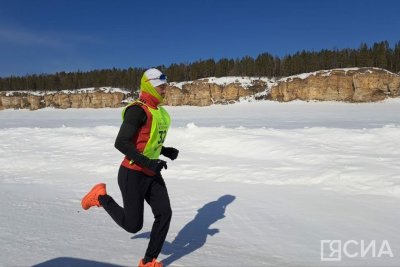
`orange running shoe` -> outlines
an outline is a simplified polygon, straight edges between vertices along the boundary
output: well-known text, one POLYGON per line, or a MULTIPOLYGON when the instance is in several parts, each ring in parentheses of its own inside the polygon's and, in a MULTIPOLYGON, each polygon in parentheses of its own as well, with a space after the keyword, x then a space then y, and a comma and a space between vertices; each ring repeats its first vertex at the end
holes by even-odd
POLYGON ((156 261, 155 257, 152 261, 145 264, 144 265, 143 260, 142 258, 139 262, 139 266, 137 267, 163 267, 163 264, 160 262, 156 261))
POLYGON ((84 197, 81 202, 82 208, 85 210, 89 209, 89 208, 94 206, 101 207, 101 205, 98 200, 98 197, 101 195, 106 195, 106 186, 104 183, 100 183, 96 185, 84 196, 84 197))

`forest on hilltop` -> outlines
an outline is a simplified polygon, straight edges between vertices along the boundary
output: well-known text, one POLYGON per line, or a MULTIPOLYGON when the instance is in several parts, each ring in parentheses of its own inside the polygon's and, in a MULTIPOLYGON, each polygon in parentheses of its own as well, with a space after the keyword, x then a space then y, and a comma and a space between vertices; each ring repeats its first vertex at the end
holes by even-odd
MULTIPOLYGON (((376 67, 385 69, 395 73, 400 72, 400 41, 392 48, 386 40, 369 46, 364 42, 356 49, 339 49, 315 51, 301 51, 281 58, 267 53, 261 53, 255 58, 248 56, 236 59, 221 58, 217 61, 213 59, 201 60, 190 63, 178 63, 167 66, 155 66, 167 74, 169 82, 189 81, 207 77, 241 76, 270 77, 283 77, 303 73, 326 69, 357 67, 376 67)), ((37 74, 22 76, 13 76, 0 78, 0 91, 17 91, 26 90, 55 91, 69 89, 110 86, 135 91, 139 89, 141 76, 145 70, 144 68, 131 67, 127 69, 114 68, 110 69, 95 70, 84 72, 80 71, 72 72, 58 72, 54 74, 37 74)))

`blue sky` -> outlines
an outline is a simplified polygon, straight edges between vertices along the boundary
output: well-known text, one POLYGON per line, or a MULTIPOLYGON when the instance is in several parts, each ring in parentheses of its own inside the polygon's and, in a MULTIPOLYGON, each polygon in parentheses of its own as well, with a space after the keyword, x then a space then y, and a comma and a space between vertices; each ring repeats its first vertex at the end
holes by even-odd
POLYGON ((324 49, 358 48, 361 42, 371 45, 375 42, 387 40, 392 47, 400 40, 400 1, 341 0, 329 1, 281 0, 277 1, 257 0, 183 0, 175 1, 71 0, 12 0, 0 0, 0 76, 52 73, 63 71, 84 71, 107 68, 150 67, 163 64, 167 66, 173 63, 188 63, 201 59, 240 58, 246 55, 255 57, 264 51, 281 57, 304 49, 317 51, 324 49))

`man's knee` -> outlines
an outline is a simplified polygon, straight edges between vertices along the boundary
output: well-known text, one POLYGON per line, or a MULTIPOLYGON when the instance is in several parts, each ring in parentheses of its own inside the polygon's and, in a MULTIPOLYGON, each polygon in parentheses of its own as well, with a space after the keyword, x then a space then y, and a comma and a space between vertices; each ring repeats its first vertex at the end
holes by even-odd
POLYGON ((133 234, 139 232, 143 227, 143 221, 139 222, 133 221, 135 222, 130 222, 128 221, 125 225, 124 229, 128 232, 133 234))
POLYGON ((172 211, 170 207, 167 208, 162 211, 164 212, 161 212, 161 216, 162 220, 169 221, 171 220, 172 216, 172 211))
POLYGON ((170 219, 172 216, 172 210, 170 207, 167 213, 167 215, 170 219))

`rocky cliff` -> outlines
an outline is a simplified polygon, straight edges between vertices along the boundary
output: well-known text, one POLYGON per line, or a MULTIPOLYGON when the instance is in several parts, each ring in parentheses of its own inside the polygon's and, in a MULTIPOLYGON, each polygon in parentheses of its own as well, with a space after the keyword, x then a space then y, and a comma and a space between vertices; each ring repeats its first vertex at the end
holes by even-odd
POLYGON ((389 97, 395 97, 399 96, 400 88, 400 76, 385 70, 376 68, 353 68, 351 69, 342 69, 328 70, 288 77, 282 79, 277 81, 276 85, 272 86, 269 94, 268 99, 280 101, 303 100, 338 101, 357 102, 369 102, 382 100, 389 97))
MULTIPOLYGON (((236 102, 244 97, 252 96, 256 99, 267 99, 279 101, 304 100, 362 102, 378 101, 390 97, 398 97, 400 93, 400 75, 392 73, 382 69, 372 68, 351 68, 320 71, 283 78, 277 81, 273 79, 263 78, 239 77, 209 78, 188 82, 172 83, 168 86, 164 104, 173 106, 182 105, 204 106, 236 102)), ((33 110, 46 107, 65 108, 89 108, 120 107, 132 100, 129 92, 115 88, 105 87, 54 92, 0 92, 0 109, 18 108, 27 108, 33 110)))
POLYGON ((52 107, 64 109, 69 108, 93 108, 116 107, 120 107, 123 100, 129 96, 129 92, 114 88, 104 87, 106 88, 98 88, 84 89, 69 91, 65 90, 57 92, 21 92, 17 91, 11 92, 0 92, 0 109, 7 109, 11 108, 16 109, 29 109, 34 110, 47 107, 52 107))
MULTIPOLYGON (((18 109, 25 108, 33 110, 48 107, 63 108, 89 108, 120 107, 125 105, 132 99, 130 93, 116 88, 102 87, 104 88, 95 88, 55 92, 0 92, 0 109, 7 109, 11 108, 18 109)), ((231 77, 215 78, 202 79, 190 82, 176 83, 172 83, 167 87, 167 91, 164 103, 167 105, 182 105, 205 106, 215 103, 230 103, 238 100, 242 97, 253 95, 256 93, 264 91, 268 86, 268 79, 231 77)))
POLYGON ((223 104, 235 102, 244 97, 251 96, 257 93, 265 91, 270 85, 271 81, 266 78, 234 77, 226 77, 222 78, 210 78, 202 79, 191 82, 175 83, 171 83, 167 91, 166 96, 164 101, 166 105, 175 106, 180 105, 207 106, 213 104, 223 104))

